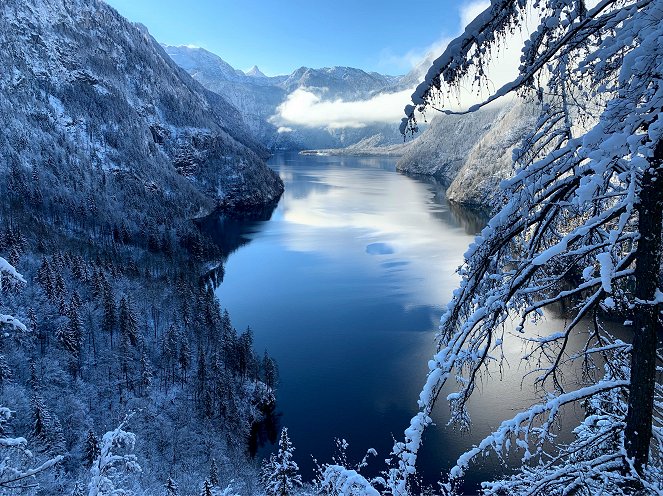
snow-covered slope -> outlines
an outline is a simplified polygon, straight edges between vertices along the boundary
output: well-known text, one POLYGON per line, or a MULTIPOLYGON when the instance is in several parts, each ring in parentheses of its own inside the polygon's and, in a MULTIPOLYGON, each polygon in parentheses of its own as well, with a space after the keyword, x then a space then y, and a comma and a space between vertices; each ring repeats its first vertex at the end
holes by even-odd
POLYGON ((299 88, 325 89, 325 96, 332 99, 341 98, 348 100, 363 98, 387 89, 394 83, 394 78, 376 73, 368 73, 360 69, 336 66, 317 69, 301 67, 293 72, 286 80, 279 84, 288 94, 299 88))
POLYGON ((89 194, 104 196, 99 203, 115 210, 148 208, 158 205, 161 212, 176 212, 180 216, 200 215, 222 204, 253 205, 275 200, 283 189, 280 180, 262 161, 267 151, 252 138, 236 108, 220 96, 205 89, 175 64, 149 35, 144 27, 130 23, 100 0, 3 0, 0 9, 0 66, 0 112, 3 122, 0 146, 7 161, 38 167, 54 188, 70 188, 77 182, 80 197, 89 194), (111 192, 109 182, 115 183, 111 192))
POLYGON ((464 115, 438 115, 417 140, 416 145, 409 148, 397 163, 397 169, 405 173, 432 175, 449 184, 447 195, 449 199, 458 203, 485 210, 490 210, 493 197, 497 191, 501 180, 509 176, 512 171, 512 150, 533 125, 539 110, 534 105, 512 100, 498 104, 494 104, 479 111, 464 115))
POLYGON ((490 211, 494 207, 493 202, 501 181, 511 176, 514 172, 513 167, 512 151, 520 142, 524 135, 531 131, 539 114, 539 109, 535 105, 524 103, 520 100, 516 100, 503 109, 496 117, 489 130, 475 143, 462 166, 451 183, 447 192, 447 197, 452 201, 472 207, 490 211))

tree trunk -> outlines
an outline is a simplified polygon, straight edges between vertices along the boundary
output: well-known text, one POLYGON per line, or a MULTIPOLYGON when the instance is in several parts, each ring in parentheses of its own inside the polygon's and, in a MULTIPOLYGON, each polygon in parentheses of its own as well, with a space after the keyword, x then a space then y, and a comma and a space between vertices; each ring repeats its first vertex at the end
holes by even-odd
POLYGON ((663 330, 663 322, 660 315, 663 304, 653 304, 659 283, 663 248, 661 239, 663 220, 663 139, 657 143, 651 166, 642 176, 642 185, 638 210, 640 235, 636 252, 635 283, 634 332, 631 361, 630 389, 625 434, 625 444, 627 455, 631 458, 638 473, 642 473, 643 466, 648 463, 649 450, 652 431, 653 406, 656 376, 656 358, 657 334, 663 330))

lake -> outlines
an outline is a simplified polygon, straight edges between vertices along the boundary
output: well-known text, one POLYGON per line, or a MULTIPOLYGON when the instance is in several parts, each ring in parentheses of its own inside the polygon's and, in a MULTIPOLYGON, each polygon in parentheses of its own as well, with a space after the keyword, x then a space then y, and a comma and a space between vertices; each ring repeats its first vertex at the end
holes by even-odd
MULTIPOLYGON (((313 457, 321 463, 332 461, 335 437, 347 440, 350 463, 358 463, 369 447, 379 451, 366 473, 375 474, 384 468, 395 438, 400 441, 411 417, 416 413, 416 401, 427 371, 427 362, 434 352, 434 336, 442 311, 459 280, 455 273, 466 249, 483 224, 481 219, 446 202, 443 185, 430 178, 412 178, 396 173, 394 159, 309 156, 287 153, 275 155, 269 162, 285 182, 285 193, 275 209, 262 212, 250 219, 221 219, 215 235, 229 253, 225 267, 225 279, 216 291, 222 307, 227 308, 238 331, 250 326, 255 334, 255 349, 261 354, 265 349, 278 361, 280 376, 278 395, 279 426, 286 426, 296 449, 295 458, 306 480, 313 479, 313 457)), ((444 400, 439 403, 435 420, 438 425, 429 429, 418 463, 425 482, 434 483, 442 470, 450 469, 456 457, 520 408, 530 405, 535 396, 531 388, 521 388, 522 368, 516 359, 523 349, 516 344, 506 351, 513 367, 484 381, 471 404, 472 431, 464 434, 445 426, 449 411, 444 400)), ((467 489, 495 472, 490 460, 482 467, 476 467, 468 474, 467 489)), ((554 317, 538 325, 541 330, 560 329, 561 319, 554 317)), ((265 446, 259 454, 267 454, 273 447, 265 446)))

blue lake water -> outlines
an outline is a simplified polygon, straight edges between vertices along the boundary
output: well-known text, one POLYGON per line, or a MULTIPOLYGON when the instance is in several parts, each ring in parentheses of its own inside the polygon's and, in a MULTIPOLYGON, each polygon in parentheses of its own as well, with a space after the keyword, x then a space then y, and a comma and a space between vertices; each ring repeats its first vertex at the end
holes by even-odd
MULTIPOLYGON (((226 221, 218 231, 227 234, 230 252, 225 268, 225 279, 216 292, 223 308, 227 308, 237 329, 253 328, 257 352, 266 349, 277 360, 280 372, 278 399, 279 424, 288 427, 304 479, 313 479, 313 456, 321 463, 332 461, 335 437, 348 440, 350 462, 359 462, 369 447, 379 451, 367 472, 373 474, 383 470, 393 444, 392 435, 399 441, 416 409, 416 401, 427 370, 426 363, 434 352, 433 336, 443 309, 458 281, 455 271, 475 233, 483 227, 481 219, 447 204, 442 185, 431 179, 416 179, 396 173, 394 159, 305 156, 280 153, 269 161, 285 182, 285 193, 274 211, 254 220, 226 221)), ((440 401, 434 426, 428 432, 418 464, 426 482, 438 481, 440 472, 451 467, 457 456, 519 408, 531 403, 534 393, 521 387, 522 370, 516 364, 513 371, 487 379, 470 406, 474 425, 470 433, 461 433, 445 426, 448 416, 445 401, 440 401)), ((474 469, 467 478, 470 485, 488 476, 495 468, 489 464, 474 469)), ((560 325, 553 318, 544 327, 560 325)), ((514 356, 522 351, 516 345, 514 356)), ((269 453, 269 445, 260 454, 269 453)))

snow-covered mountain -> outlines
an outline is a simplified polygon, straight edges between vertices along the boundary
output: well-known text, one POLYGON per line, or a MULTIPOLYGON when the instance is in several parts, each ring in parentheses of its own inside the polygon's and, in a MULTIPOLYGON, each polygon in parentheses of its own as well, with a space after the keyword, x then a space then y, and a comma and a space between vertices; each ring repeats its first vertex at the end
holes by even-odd
POLYGON ((145 205, 157 204, 182 216, 200 215, 222 204, 259 204, 276 199, 282 190, 281 180, 262 162, 267 151, 253 139, 237 109, 220 96, 205 89, 172 61, 142 26, 130 23, 101 0, 4 0, 1 11, 0 42, 4 48, 0 53, 0 113, 4 120, 0 146, 8 163, 34 164, 56 188, 74 180, 81 181, 82 193, 109 196, 98 203, 129 208, 146 196, 145 205), (117 191, 110 192, 104 185, 110 180, 117 182, 117 191))
POLYGON ((252 132, 265 145, 271 148, 333 148, 349 146, 373 135, 381 134, 388 144, 395 144, 402 140, 398 132, 397 123, 389 125, 371 125, 360 128, 338 128, 334 129, 287 125, 282 127, 272 118, 277 112, 277 107, 285 101, 288 96, 298 89, 304 89, 325 100, 341 99, 346 101, 365 100, 384 91, 393 91, 400 81, 400 77, 388 76, 349 67, 334 67, 317 69, 302 67, 285 76, 267 77, 255 67, 245 74, 233 68, 219 57, 201 48, 186 46, 177 47, 164 45, 166 51, 176 63, 208 89, 221 95, 238 108, 252 132))
POLYGON ((438 115, 430 125, 415 141, 416 146, 409 147, 398 161, 397 168, 402 172, 435 176, 448 184, 447 197, 454 202, 489 212, 495 195, 499 188, 500 181, 510 176, 513 171, 512 152, 525 134, 531 130, 540 111, 535 105, 518 99, 498 103, 466 115, 438 115))
POLYGON ((251 69, 245 72, 246 75, 251 77, 258 78, 265 78, 267 77, 255 64, 251 69))

